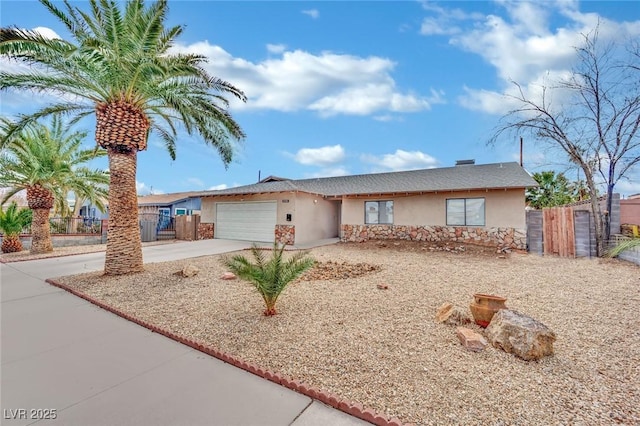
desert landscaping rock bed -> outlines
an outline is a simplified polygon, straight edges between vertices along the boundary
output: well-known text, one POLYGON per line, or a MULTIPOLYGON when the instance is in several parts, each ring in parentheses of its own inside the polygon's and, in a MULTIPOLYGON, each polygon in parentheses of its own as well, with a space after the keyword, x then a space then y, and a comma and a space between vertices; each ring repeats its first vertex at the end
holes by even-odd
POLYGON ((322 266, 289 286, 278 301, 278 316, 264 317, 262 299, 246 281, 219 279, 225 271, 217 256, 145 265, 145 273, 112 278, 93 273, 55 279, 74 289, 162 329, 218 349, 266 369, 277 372, 408 423, 431 424, 640 424, 640 315, 640 268, 627 262, 592 259, 564 259, 522 254, 498 254, 492 249, 466 247, 462 250, 431 249, 425 243, 346 244, 319 247, 310 252, 322 266), (454 327, 436 323, 434 316, 439 306, 448 301, 467 310, 475 292, 497 294, 507 298, 507 306, 542 322, 556 332, 555 355, 528 363, 491 346, 479 353, 467 351, 458 341, 454 327), (190 263, 201 269, 197 276, 186 278, 175 273, 190 263))

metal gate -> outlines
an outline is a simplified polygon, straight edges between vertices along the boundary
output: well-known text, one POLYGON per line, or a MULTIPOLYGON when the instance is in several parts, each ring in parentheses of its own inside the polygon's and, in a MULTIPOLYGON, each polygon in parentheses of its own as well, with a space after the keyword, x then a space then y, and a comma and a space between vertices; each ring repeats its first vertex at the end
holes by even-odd
POLYGON ((175 218, 169 216, 153 213, 144 213, 139 215, 139 219, 141 236, 141 242, 148 242, 160 240, 175 239, 176 235, 175 226, 175 218))

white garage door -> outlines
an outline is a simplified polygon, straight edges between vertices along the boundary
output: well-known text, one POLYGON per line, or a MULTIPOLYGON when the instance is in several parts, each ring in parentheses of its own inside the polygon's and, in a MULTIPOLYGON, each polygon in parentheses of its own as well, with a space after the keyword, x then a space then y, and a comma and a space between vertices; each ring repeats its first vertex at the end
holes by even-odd
POLYGON ((277 212, 277 202, 240 202, 236 203, 216 203, 216 213, 215 238, 264 242, 273 242, 275 237, 274 233, 275 229, 277 212))

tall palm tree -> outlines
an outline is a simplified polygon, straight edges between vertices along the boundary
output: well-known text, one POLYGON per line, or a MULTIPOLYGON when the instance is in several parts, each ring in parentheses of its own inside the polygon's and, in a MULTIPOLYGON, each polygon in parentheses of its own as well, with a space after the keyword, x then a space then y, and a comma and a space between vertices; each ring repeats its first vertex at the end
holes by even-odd
POLYGON ((17 132, 6 135, 15 124, 4 118, 0 127, 0 137, 5 141, 0 156, 0 186, 7 188, 0 203, 3 204, 16 193, 25 190, 28 206, 33 211, 31 253, 49 252, 53 250, 50 233, 49 214, 55 203, 64 205, 70 190, 82 195, 98 204, 106 197, 110 174, 102 170, 90 170, 85 164, 105 152, 94 149, 82 149, 81 144, 87 132, 70 132, 70 128, 64 125, 60 117, 54 115, 50 127, 34 121, 17 132))
POLYGON ((49 0, 39 0, 67 28, 73 40, 48 39, 37 33, 16 28, 1 28, 0 33, 0 55, 34 65, 26 70, 0 72, 0 90, 13 89, 65 94, 65 99, 28 116, 22 116, 20 125, 41 116, 59 112, 69 113, 76 121, 90 114, 96 115, 96 143, 108 152, 111 180, 109 191, 109 224, 105 265, 105 274, 124 274, 143 270, 135 181, 138 151, 146 150, 149 133, 155 131, 164 143, 171 157, 175 158, 177 126, 182 125, 188 135, 197 134, 217 150, 226 168, 232 159, 236 142, 245 137, 241 128, 227 111, 228 101, 223 95, 229 94, 246 102, 243 92, 229 83, 209 75, 203 67, 207 59, 201 55, 175 53, 170 49, 183 30, 182 26, 164 28, 168 9, 166 0, 155 1, 147 7, 142 0, 129 1, 121 8, 113 0, 90 0, 88 13, 65 2, 62 10, 49 0))

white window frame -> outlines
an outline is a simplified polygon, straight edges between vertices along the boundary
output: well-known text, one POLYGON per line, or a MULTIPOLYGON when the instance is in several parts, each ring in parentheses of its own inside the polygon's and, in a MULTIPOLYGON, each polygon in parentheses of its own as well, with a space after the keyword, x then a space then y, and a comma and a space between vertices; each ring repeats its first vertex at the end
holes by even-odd
POLYGON ((187 215, 187 209, 185 208, 175 208, 175 216, 183 215, 187 215))

